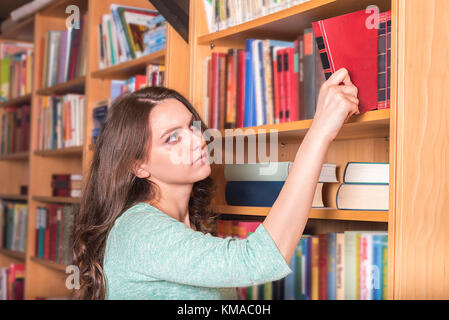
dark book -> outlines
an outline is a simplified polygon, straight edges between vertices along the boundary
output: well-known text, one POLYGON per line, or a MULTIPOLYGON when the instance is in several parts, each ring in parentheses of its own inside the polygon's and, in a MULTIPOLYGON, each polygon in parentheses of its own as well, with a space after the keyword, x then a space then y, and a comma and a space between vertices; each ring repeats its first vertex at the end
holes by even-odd
POLYGON ((379 18, 378 41, 378 103, 377 107, 380 109, 390 108, 390 92, 391 48, 391 10, 386 12, 380 13, 379 18))

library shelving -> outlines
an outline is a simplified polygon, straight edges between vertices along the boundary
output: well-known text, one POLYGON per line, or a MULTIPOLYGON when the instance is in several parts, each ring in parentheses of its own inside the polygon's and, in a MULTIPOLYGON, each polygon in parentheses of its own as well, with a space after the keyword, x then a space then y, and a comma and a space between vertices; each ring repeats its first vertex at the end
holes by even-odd
POLYGON ((78 204, 79 198, 53 196, 50 184, 52 174, 86 174, 93 154, 91 142, 91 134, 93 126, 91 115, 96 102, 109 98, 111 80, 128 78, 136 74, 144 74, 147 64, 165 65, 165 86, 173 88, 187 96, 189 91, 189 46, 168 23, 165 49, 100 70, 98 58, 98 25, 101 21, 101 16, 110 12, 109 6, 113 4, 150 9, 155 9, 148 0, 56 0, 16 25, 0 37, 2 39, 20 40, 34 42, 34 51, 33 90, 31 94, 1 103, 0 108, 25 103, 31 104, 31 124, 30 151, 0 157, 0 199, 23 201, 28 203, 27 237, 25 253, 14 252, 6 249, 0 250, 0 266, 7 266, 12 263, 26 263, 25 299, 32 299, 50 297, 70 297, 71 291, 66 288, 66 265, 35 256, 35 241, 36 211, 38 207, 53 204, 78 204), (66 8, 70 5, 76 5, 79 9, 81 18, 85 14, 87 43, 86 48, 86 70, 85 74, 71 80, 48 87, 42 87, 43 59, 42 37, 50 30, 65 30, 68 15, 66 8), (55 149, 38 150, 37 146, 38 106, 40 97, 72 93, 85 94, 83 140, 82 145, 55 149), (28 185, 28 195, 20 195, 20 185, 28 185))
MULTIPOLYGON (((190 4, 189 36, 190 54, 190 85, 189 98, 202 116, 205 85, 205 59, 214 52, 226 52, 231 48, 245 48, 245 40, 249 38, 285 40, 292 41, 315 21, 365 9, 370 5, 377 5, 380 12, 392 10, 391 77, 391 109, 370 111, 350 118, 331 145, 323 162, 337 164, 337 175, 341 182, 345 165, 348 161, 390 162, 389 193, 389 210, 385 212, 326 209, 311 209, 305 232, 312 234, 353 230, 377 230, 388 231, 388 270, 387 299, 447 299, 449 295, 449 279, 446 272, 449 261, 448 233, 449 217, 446 213, 449 196, 449 190, 445 184, 449 179, 448 155, 449 135, 447 124, 449 111, 445 106, 449 95, 444 86, 449 67, 438 64, 445 59, 439 44, 448 36, 448 5, 445 1, 368 0, 312 0, 215 32, 209 32, 204 2, 193 0, 190 4)), ((301 142, 311 125, 312 119, 293 122, 239 129, 234 131, 220 130, 224 140, 267 133, 272 129, 278 130, 279 140, 278 161, 293 161, 301 142)), ((225 191, 224 164, 213 164, 212 175, 217 183, 217 193, 213 201, 214 208, 218 213, 249 217, 257 216, 262 218, 268 214, 270 208, 230 206, 226 204, 225 191)), ((330 184, 327 200, 334 203, 338 185, 330 184)), ((245 143, 245 163, 248 148, 245 143)))

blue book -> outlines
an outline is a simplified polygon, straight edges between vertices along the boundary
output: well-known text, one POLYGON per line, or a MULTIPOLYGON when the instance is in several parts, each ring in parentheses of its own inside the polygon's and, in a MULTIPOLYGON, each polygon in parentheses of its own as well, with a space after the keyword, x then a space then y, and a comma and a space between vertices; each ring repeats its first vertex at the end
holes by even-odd
POLYGON ((312 264, 312 237, 307 237, 303 247, 303 253, 306 257, 305 262, 305 293, 304 300, 311 300, 312 294, 311 282, 312 264))
POLYGON ((110 100, 112 101, 121 95, 122 86, 125 85, 126 80, 111 80, 111 81, 110 100))
POLYGON ((383 259, 382 238, 385 236, 379 235, 373 235, 373 248, 372 277, 373 281, 372 286, 372 300, 382 300, 382 288, 383 280, 382 276, 383 274, 382 270, 383 266, 383 259))
POLYGON ((244 206, 271 207, 276 200, 285 182, 283 181, 230 181, 226 183, 225 192, 225 197, 228 205, 244 206))
POLYGON ((296 271, 295 273, 296 265, 296 255, 294 254, 290 261, 289 266, 290 268, 293 272, 286 276, 284 280, 284 300, 295 300, 296 298, 296 287, 295 283, 296 279, 296 271))
POLYGON ((252 51, 252 43, 255 39, 247 39, 246 43, 245 72, 245 95, 244 118, 244 127, 250 127, 254 125, 255 111, 255 104, 254 79, 253 74, 252 51))
POLYGON ((260 71, 260 76, 262 92, 262 108, 263 120, 263 124, 267 124, 267 105, 266 96, 265 75, 264 57, 263 48, 263 41, 259 41, 258 46, 258 48, 260 68, 259 73, 260 71))
POLYGON ((327 263, 328 267, 327 268, 327 300, 336 300, 336 233, 328 233, 327 236, 327 263))

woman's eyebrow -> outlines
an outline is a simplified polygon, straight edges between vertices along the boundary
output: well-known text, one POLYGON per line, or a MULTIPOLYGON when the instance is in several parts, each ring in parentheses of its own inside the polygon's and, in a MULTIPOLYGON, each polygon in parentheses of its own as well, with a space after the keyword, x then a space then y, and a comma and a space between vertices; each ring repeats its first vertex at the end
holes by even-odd
MULTIPOLYGON (((175 126, 177 127, 173 127, 164 131, 160 137, 161 138, 163 137, 170 132, 176 129, 182 128, 182 126, 175 126)), ((189 125, 192 124, 195 118, 193 114, 191 116, 190 122, 189 120, 189 125)))

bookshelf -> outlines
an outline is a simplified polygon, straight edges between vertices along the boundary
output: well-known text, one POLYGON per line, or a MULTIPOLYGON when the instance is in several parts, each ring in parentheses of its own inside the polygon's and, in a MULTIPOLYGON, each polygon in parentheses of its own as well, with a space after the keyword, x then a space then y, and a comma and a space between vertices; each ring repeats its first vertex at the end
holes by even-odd
POLYGON ((187 96, 189 91, 189 45, 167 24, 167 37, 166 48, 157 52, 107 68, 99 70, 98 56, 98 24, 101 20, 101 16, 110 12, 109 8, 110 4, 115 4, 154 9, 148 0, 56 0, 33 15, 23 20, 0 37, 0 41, 7 40, 34 42, 35 63, 33 73, 33 90, 31 94, 0 103, 0 113, 7 106, 28 103, 32 105, 31 124, 30 151, 0 157, 0 199, 27 201, 28 205, 28 217, 26 247, 25 254, 4 249, 0 249, 0 267, 7 266, 12 263, 26 263, 25 299, 34 299, 41 297, 69 297, 71 292, 65 286, 66 276, 66 265, 34 256, 35 240, 36 208, 48 204, 75 204, 79 202, 79 198, 51 196, 52 192, 50 187, 51 175, 55 173, 81 173, 86 174, 93 154, 91 142, 91 134, 93 126, 91 115, 96 102, 109 98, 111 80, 128 78, 136 74, 144 74, 147 64, 165 64, 165 85, 175 89, 187 96), (41 84, 42 67, 39 63, 43 58, 41 48, 41 38, 48 30, 65 30, 65 19, 70 15, 65 12, 68 5, 76 5, 80 10, 80 17, 86 15, 87 38, 86 67, 86 74, 75 79, 44 88, 41 84), (84 126, 84 140, 82 145, 51 150, 37 150, 37 112, 39 97, 56 94, 67 94, 69 93, 80 93, 85 95, 84 126), (20 195, 20 185, 28 185, 28 195, 20 195))
MULTIPOLYGON (((447 125, 449 111, 445 106, 449 95, 443 86, 448 72, 448 66, 437 66, 438 62, 444 60, 444 51, 434 43, 443 43, 448 34, 448 5, 445 1, 367 0, 313 0, 216 32, 209 33, 203 1, 190 1, 190 84, 189 99, 203 115, 204 59, 213 52, 226 52, 230 48, 245 48, 246 38, 274 39, 291 41, 314 21, 364 9, 373 4, 378 5, 380 12, 392 10, 392 40, 391 109, 371 111, 351 118, 343 127, 336 139, 331 144, 324 162, 337 164, 337 175, 341 182, 345 164, 350 161, 390 162, 389 197, 389 212, 379 212, 312 209, 306 231, 312 234, 350 230, 388 230, 388 299, 449 299, 449 279, 446 272, 449 261, 448 235, 449 217, 446 212, 449 196, 449 190, 445 184, 449 179, 447 125)), ((250 133, 234 132, 222 139, 234 139, 238 137, 256 135, 270 129, 278 129, 279 143, 278 161, 292 161, 313 120, 305 120, 268 126, 253 127, 250 133)), ((222 214, 265 217, 269 212, 269 208, 228 206, 224 198, 225 182, 223 165, 213 164, 212 174, 218 185, 217 194, 213 201, 215 210, 222 214)), ((327 202, 335 205, 335 197, 338 185, 331 184, 326 193, 328 197, 327 202)), ((245 145, 245 161, 247 161, 247 145, 245 145)))

